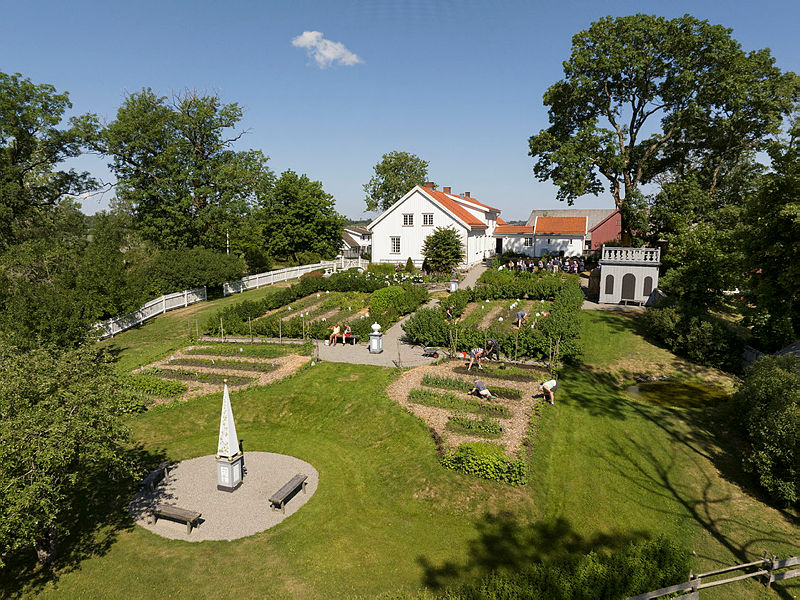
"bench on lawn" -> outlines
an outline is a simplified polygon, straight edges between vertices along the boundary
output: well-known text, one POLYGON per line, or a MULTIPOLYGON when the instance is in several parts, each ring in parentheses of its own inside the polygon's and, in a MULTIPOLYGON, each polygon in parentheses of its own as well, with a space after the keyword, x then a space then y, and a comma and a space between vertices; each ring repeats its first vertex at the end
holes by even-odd
POLYGON ((157 504, 152 513, 153 519, 153 523, 156 523, 159 517, 166 518, 180 522, 186 523, 187 529, 187 534, 190 534, 193 526, 197 528, 201 513, 177 507, 178 506, 163 504, 157 504))
POLYGON ((354 345, 358 343, 359 336, 355 335, 345 336, 341 335, 337 335, 335 339, 337 343, 348 344, 348 343, 354 345))
POLYGON ((300 474, 296 474, 290 481, 285 484, 269 498, 273 510, 281 509, 285 515, 285 506, 288 498, 297 488, 302 486, 303 493, 306 493, 307 475, 300 474))
POLYGON ((154 470, 147 475, 139 484, 140 487, 148 487, 152 492, 156 486, 162 479, 166 479, 168 477, 169 461, 164 461, 154 470))

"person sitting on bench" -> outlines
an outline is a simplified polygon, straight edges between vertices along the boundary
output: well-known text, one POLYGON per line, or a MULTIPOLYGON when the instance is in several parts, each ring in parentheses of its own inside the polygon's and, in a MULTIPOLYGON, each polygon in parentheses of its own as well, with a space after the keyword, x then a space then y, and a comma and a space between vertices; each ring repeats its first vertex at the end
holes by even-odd
POLYGON ((484 355, 484 350, 481 348, 475 348, 470 351, 470 361, 468 367, 468 372, 472 366, 477 360, 478 368, 482 370, 481 360, 484 355))
POLYGON ((332 327, 332 332, 329 337, 329 343, 331 346, 335 346, 336 342, 341 330, 340 326, 338 323, 332 327))
POLYGON ((348 338, 350 338, 352 330, 348 323, 344 323, 343 339, 343 343, 346 344, 348 343, 348 338))
POLYGON ((540 384, 540 391, 545 399, 547 399, 550 404, 554 406, 554 393, 557 388, 557 380, 549 380, 540 384))
POLYGON ((474 385, 473 389, 469 392, 470 395, 475 394, 485 398, 496 398, 496 396, 491 393, 484 382, 475 377, 473 380, 474 385))

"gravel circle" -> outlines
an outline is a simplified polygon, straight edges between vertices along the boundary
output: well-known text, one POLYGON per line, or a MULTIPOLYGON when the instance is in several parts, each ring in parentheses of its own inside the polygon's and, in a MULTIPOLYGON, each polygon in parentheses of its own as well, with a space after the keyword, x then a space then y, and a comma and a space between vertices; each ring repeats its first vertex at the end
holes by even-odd
POLYGON ((161 482, 154 491, 144 490, 138 493, 129 504, 128 510, 137 524, 162 537, 193 542, 208 540, 232 540, 252 535, 276 525, 296 512, 313 496, 318 486, 319 474, 311 464, 291 456, 266 452, 246 452, 244 456, 245 475, 241 486, 233 492, 217 491, 216 460, 212 455, 182 461, 170 467, 168 479, 161 482), (149 511, 158 503, 170 504, 202 514, 200 525, 187 534, 185 524, 163 518, 152 524, 149 511), (285 505, 285 513, 271 508, 268 498, 298 473, 308 475, 306 492, 298 491, 285 505))

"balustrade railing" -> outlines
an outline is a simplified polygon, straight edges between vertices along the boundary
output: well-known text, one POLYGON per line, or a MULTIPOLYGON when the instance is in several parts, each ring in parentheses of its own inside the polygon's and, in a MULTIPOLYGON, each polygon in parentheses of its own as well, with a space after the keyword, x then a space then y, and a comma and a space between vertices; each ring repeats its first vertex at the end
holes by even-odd
POLYGON ((660 264, 660 248, 644 248, 622 247, 609 247, 603 246, 601 262, 636 263, 641 263, 660 264))

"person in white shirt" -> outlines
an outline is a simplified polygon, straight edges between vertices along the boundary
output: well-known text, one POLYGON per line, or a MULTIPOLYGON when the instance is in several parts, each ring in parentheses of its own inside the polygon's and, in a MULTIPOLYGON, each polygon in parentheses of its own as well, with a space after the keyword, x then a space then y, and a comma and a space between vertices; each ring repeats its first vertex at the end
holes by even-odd
POLYGON ((542 393, 544 398, 552 405, 554 404, 554 392, 557 387, 557 380, 548 380, 548 381, 541 383, 539 391, 542 393))

